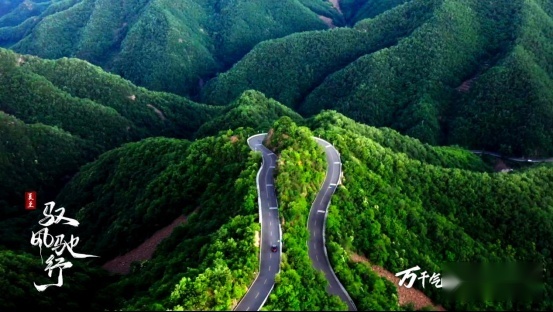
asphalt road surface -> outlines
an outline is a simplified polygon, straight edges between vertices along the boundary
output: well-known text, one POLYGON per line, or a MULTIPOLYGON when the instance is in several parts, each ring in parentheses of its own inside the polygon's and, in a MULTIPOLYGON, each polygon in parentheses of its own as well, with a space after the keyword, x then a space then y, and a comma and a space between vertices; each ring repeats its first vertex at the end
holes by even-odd
POLYGON ((263 306, 274 286, 275 278, 276 274, 280 271, 281 247, 281 231, 278 212, 278 205, 274 185, 273 172, 276 165, 277 156, 261 144, 266 135, 265 133, 248 137, 248 144, 251 149, 262 153, 263 160, 262 165, 257 175, 258 202, 261 227, 260 256, 260 267, 258 275, 246 294, 235 308, 235 311, 258 311, 263 306), (276 244, 278 248, 276 252, 271 252, 271 245, 276 244))
POLYGON ((329 284, 327 290, 330 294, 337 295, 347 304, 350 311, 357 311, 356 307, 349 295, 336 276, 330 264, 327 254, 325 243, 325 224, 331 197, 338 185, 341 175, 341 166, 340 155, 336 149, 330 143, 319 138, 314 139, 325 149, 327 162, 327 168, 326 177, 322 187, 312 205, 308 220, 308 229, 310 234, 310 238, 308 244, 309 255, 314 267, 318 270, 323 271, 329 284))

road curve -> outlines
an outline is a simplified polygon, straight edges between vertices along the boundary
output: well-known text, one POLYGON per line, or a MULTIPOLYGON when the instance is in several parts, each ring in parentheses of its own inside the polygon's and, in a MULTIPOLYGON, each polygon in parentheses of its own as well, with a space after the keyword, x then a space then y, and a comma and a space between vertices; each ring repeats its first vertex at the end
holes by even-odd
POLYGON ((277 158, 275 154, 261 144, 267 133, 265 133, 252 136, 247 140, 248 144, 251 149, 262 153, 262 165, 257 175, 257 183, 259 214, 259 219, 261 226, 260 255, 260 264, 259 273, 246 294, 234 309, 236 311, 259 311, 266 301, 274 286, 276 274, 280 271, 281 247, 281 229, 279 219, 277 198, 275 192, 273 174, 277 158), (271 244, 277 244, 278 248, 277 252, 271 252, 271 244))
POLYGON ((355 304, 336 276, 330 264, 327 253, 325 242, 325 228, 327 215, 331 197, 340 181, 342 164, 341 164, 339 152, 328 142, 319 138, 314 138, 318 144, 324 148, 326 154, 327 164, 327 170, 325 180, 311 207, 307 225, 310 235, 308 243, 308 253, 314 267, 325 274, 327 281, 329 282, 327 291, 331 294, 337 295, 347 304, 350 311, 357 311, 355 304))
POLYGON ((489 152, 481 150, 471 150, 469 151, 475 154, 483 154, 512 161, 519 162, 540 163, 549 162, 553 162, 553 157, 551 158, 543 158, 537 159, 521 158, 507 157, 498 153, 489 152))

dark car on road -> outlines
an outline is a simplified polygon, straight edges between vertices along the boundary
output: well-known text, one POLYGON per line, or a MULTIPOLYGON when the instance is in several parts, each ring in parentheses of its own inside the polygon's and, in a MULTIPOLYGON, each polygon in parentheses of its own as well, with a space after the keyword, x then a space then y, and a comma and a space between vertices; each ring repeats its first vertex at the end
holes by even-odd
POLYGON ((271 247, 271 251, 273 252, 277 252, 278 249, 276 244, 273 244, 271 247))

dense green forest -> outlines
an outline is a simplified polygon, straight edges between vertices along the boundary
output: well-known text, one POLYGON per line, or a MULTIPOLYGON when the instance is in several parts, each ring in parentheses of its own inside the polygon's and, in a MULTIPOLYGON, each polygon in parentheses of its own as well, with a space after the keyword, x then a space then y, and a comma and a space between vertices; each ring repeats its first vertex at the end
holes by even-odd
POLYGON ((282 116, 287 116, 298 122, 302 120, 302 117, 289 108, 272 99, 268 98, 262 93, 252 90, 247 90, 240 95, 237 99, 225 107, 220 115, 206 122, 196 131, 195 136, 200 137, 217 134, 221 130, 235 129, 239 127, 250 127, 259 131, 267 131, 278 118, 282 116))
POLYGON ((305 96, 323 82, 325 77, 337 71, 362 56, 396 44, 401 39, 409 34, 431 16, 431 4, 415 2, 402 10, 384 15, 352 28, 340 28, 329 31, 321 31, 298 33, 283 38, 265 41, 258 45, 229 71, 219 75, 216 79, 211 80, 202 91, 202 99, 207 102, 223 105, 228 97, 234 97, 243 90, 251 88, 261 91, 265 94, 293 108, 298 108, 305 96))
POLYGON ((39 199, 53 198, 81 166, 95 159, 102 153, 128 142, 154 136, 161 136, 191 139, 202 124, 223 111, 219 108, 195 103, 172 94, 148 91, 86 62, 77 59, 43 60, 33 56, 21 55, 0 48, 0 138, 0 220, 2 237, 0 244, 13 248, 28 245, 22 233, 29 225, 29 218, 17 218, 28 213, 20 210, 23 193, 29 190, 37 191, 39 199))
MULTIPOLYGON (((394 287, 388 282, 378 277, 366 266, 349 260, 349 251, 363 255, 394 273, 418 265, 427 270, 439 271, 442 263, 456 261, 480 263, 506 261, 537 262, 551 269, 550 249, 553 228, 550 216, 553 198, 547 191, 553 182, 552 165, 543 165, 512 174, 486 172, 486 166, 477 159, 472 163, 459 161, 465 152, 453 149, 441 154, 427 147, 427 154, 421 152, 423 145, 413 140, 407 154, 378 143, 389 141, 394 132, 381 132, 375 128, 364 126, 334 112, 324 112, 306 123, 317 126, 312 133, 334 144, 341 153, 344 171, 343 183, 333 199, 327 225, 327 244, 335 271, 359 308, 363 310, 386 310, 398 308, 394 287), (433 154, 432 160, 428 163, 423 160, 433 154)), ((280 155, 276 179, 279 202, 283 216, 283 269, 281 277, 267 304, 267 309, 289 310, 322 309, 325 303, 317 302, 317 290, 322 293, 311 267, 300 263, 309 261, 304 244, 308 236, 305 225, 312 198, 322 180, 320 174, 324 172, 324 160, 308 129, 296 126, 290 119, 284 118, 275 123, 268 147, 273 146, 280 155), (314 286, 300 287, 312 281, 314 286)), ((448 309, 465 310, 550 309, 551 275, 548 269, 545 273, 545 288, 539 296, 525 300, 517 298, 508 301, 489 298, 477 298, 472 301, 454 300, 436 289, 415 286, 448 309)))
MULTIPOLYGON (((64 231, 82 237, 79 251, 100 256, 96 262, 90 260, 77 271, 64 270, 68 278, 63 288, 70 288, 69 294, 77 294, 71 299, 55 296, 34 302, 35 307, 45 308, 52 307, 56 299, 62 298, 69 303, 56 308, 63 309, 87 306, 91 301, 96 303, 89 309, 98 309, 98 306, 134 309, 149 309, 170 308, 227 310, 239 300, 254 277, 254 272, 258 267, 258 249, 254 243, 260 229, 257 219, 255 176, 260 163, 260 157, 249 149, 245 140, 255 132, 251 129, 239 129, 190 143, 183 140, 156 138, 128 144, 102 155, 97 161, 85 166, 55 200, 66 208, 66 215, 76 217, 82 224, 74 231, 64 231), (188 222, 175 230, 172 236, 161 244, 152 260, 134 264, 132 273, 121 280, 98 271, 98 266, 113 256, 127 251, 180 214, 188 215, 188 222), (83 294, 87 283, 92 283, 101 291, 83 294), (222 294, 208 299, 204 298, 206 292, 222 294), (197 296, 189 296, 196 290, 197 296)), ((0 266, 2 272, 14 271, 4 277, 11 284, 3 284, 11 290, 3 293, 0 298, 4 309, 23 300, 23 295, 35 290, 20 288, 31 286, 32 280, 43 281, 44 269, 38 269, 38 248, 27 254, 15 254, 10 251, 0 251, 7 256, 0 266), (16 268, 14 261, 23 261, 16 268)), ((38 298, 36 292, 28 298, 38 298)))
POLYGON ((258 249, 255 245, 255 237, 260 230, 257 218, 255 175, 260 164, 260 157, 249 149, 245 139, 256 132, 241 128, 190 143, 172 139, 157 138, 129 144, 105 154, 97 161, 84 167, 58 197, 57 201, 64 204, 83 223, 76 232, 87 239, 82 248, 96 252, 104 261, 135 247, 156 230, 169 223, 177 216, 183 214, 188 216, 187 223, 175 229, 174 233, 159 246, 151 260, 135 264, 131 274, 105 289, 115 300, 110 303, 113 307, 135 310, 143 309, 229 310, 244 294, 247 286, 253 282, 254 273, 258 268, 258 249))
MULTIPOLYGON (((356 252, 394 272, 417 264, 431 270, 444 260, 498 261, 502 259, 541 260, 550 268, 548 246, 552 237, 549 214, 552 203, 547 191, 552 181, 552 167, 546 165, 512 174, 492 173, 479 158, 466 151, 453 147, 433 147, 389 129, 379 129, 363 125, 334 112, 326 112, 295 124, 282 107, 283 117, 271 126, 269 145, 279 156, 276 183, 283 220, 283 253, 282 271, 264 309, 343 309, 343 302, 326 294, 324 277, 312 270, 305 246, 307 212, 323 178, 325 165, 323 152, 311 137, 315 135, 331 141, 342 154, 344 181, 332 201, 327 228, 327 244, 332 263, 338 276, 360 309, 399 309, 395 287, 363 265, 348 261, 348 252, 356 252)), ((127 144, 104 154, 97 160, 83 167, 55 200, 66 208, 68 215, 77 217, 81 224, 73 233, 82 237, 81 251, 102 256, 86 263, 92 270, 105 261, 132 248, 180 214, 188 215, 188 223, 177 228, 159 247, 151 260, 133 264, 131 274, 118 278, 91 272, 78 276, 97 285, 107 285, 93 300, 106 308, 130 310, 143 309, 230 310, 244 294, 258 267, 255 237, 258 232, 255 177, 261 158, 246 145, 246 138, 258 132, 251 128, 223 131, 193 142, 167 138, 153 138, 127 144)), ((551 300, 502 304, 450 302, 441 294, 426 288, 425 292, 449 309, 477 309, 548 308, 551 300)), ((258 94, 249 92, 237 102, 254 111, 267 105, 258 94)), ((75 300, 74 305, 86 304, 91 297, 75 300)), ((34 249, 20 257, 39 257, 34 249)), ((50 302, 41 302, 40 307, 49 306, 50 302)), ((8 261, 1 269, 11 267, 8 261)), ((546 290, 550 291, 550 275, 546 290)))
POLYGON ((402 153, 394 153, 361 132, 351 128, 347 130, 339 126, 346 117, 335 115, 333 123, 315 130, 314 134, 333 143, 340 152, 343 161, 344 179, 333 200, 327 223, 327 236, 336 250, 344 249, 365 255, 374 263, 381 265, 394 273, 418 265, 424 269, 438 271, 441 263, 457 261, 479 263, 485 261, 489 262, 512 261, 541 263, 548 268, 545 274, 545 290, 542 295, 527 301, 516 300, 497 302, 485 297, 470 303, 459 300, 448 300, 447 296, 433 288, 420 289, 449 309, 468 310, 488 308, 502 310, 538 309, 547 310, 551 308, 551 300, 547 299, 551 294, 551 260, 549 247, 553 238, 553 226, 550 214, 553 202, 548 190, 553 182, 553 166, 544 165, 511 174, 480 172, 458 168, 449 168, 426 163, 402 153))
POLYGON ((181 1, 153 0, 132 0, 122 1, 100 0, 62 0, 64 1, 23 2, 18 6, 0 13, 0 46, 7 47, 21 53, 37 55, 46 58, 75 57, 89 61, 144 87, 160 91, 168 91, 184 95, 192 95, 198 92, 203 82, 220 71, 228 68, 261 41, 307 30, 324 29, 328 27, 317 15, 323 15, 339 21, 340 17, 328 2, 317 0, 250 1, 242 0, 185 0, 181 1))
POLYGON ((341 10, 343 13, 346 20, 352 25, 361 20, 374 17, 397 6, 410 1, 411 0, 341 0, 339 2, 341 10))
MULTIPOLYGON (((50 311, 67 311, 71 310, 88 311, 100 311, 109 301, 109 297, 104 295, 95 295, 115 279, 108 276, 106 272, 98 268, 91 268, 88 264, 77 261, 72 261, 73 267, 64 271, 63 281, 64 285, 54 291, 37 292, 33 283, 39 285, 52 283, 52 279, 48 278, 44 269, 45 265, 37 254, 24 252, 0 249, 0 310, 5 311, 18 311, 34 309, 44 309, 50 311)), ((55 269, 53 276, 58 273, 55 269)))
POLYGON ((517 164, 510 173, 494 172, 490 158, 473 155, 468 149, 480 149, 523 157, 553 157, 553 2, 549 0, 339 0, 339 10, 326 0, 123 0, 0 0, 0 283, 0 310, 35 308, 50 310, 232 310, 245 294, 259 270, 259 231, 256 176, 263 158, 248 146, 247 137, 264 131, 270 134, 264 144, 278 156, 275 180, 283 232, 282 268, 263 310, 342 310, 345 303, 327 293, 325 276, 313 269, 306 246, 308 211, 325 177, 325 153, 311 137, 316 136, 333 143, 342 156, 343 178, 332 199, 326 227, 326 243, 331 264, 359 310, 410 310, 410 306, 400 306, 395 285, 377 275, 368 265, 350 260, 353 252, 394 273, 418 265, 424 270, 438 272, 444 262, 534 262, 544 266, 543 286, 538 296, 503 300, 478 295, 471 301, 452 297, 432 287, 414 286, 448 310, 552 310, 553 283, 551 249, 553 242, 553 164, 517 164), (81 237, 76 252, 100 256, 92 259, 74 259, 72 268, 64 271, 64 285, 39 294, 32 284, 49 282, 40 250, 29 243, 32 231, 38 230, 43 209, 24 211, 23 193, 37 191, 39 208, 51 200, 80 222, 78 229, 54 224, 51 231, 81 237), (158 246, 151 260, 133 263, 129 275, 109 275, 101 265, 133 249, 181 215, 188 219, 158 246))
POLYGON ((355 12, 368 17, 357 22, 350 28, 306 32, 260 43, 231 69, 208 82, 202 93, 202 101, 219 104, 247 89, 256 89, 307 116, 317 114, 322 109, 335 109, 357 121, 376 126, 387 126, 431 144, 459 144, 466 147, 487 149, 520 156, 552 155, 553 111, 553 95, 551 85, 551 66, 553 21, 551 13, 551 3, 546 1, 501 1, 487 2, 471 0, 413 0, 409 1, 346 1, 345 8, 367 8, 355 12))
POLYGON ((238 0, 188 0, 174 3, 163 0, 134 0, 130 1, 80 0, 46 1, 10 1, 0 15, 0 45, 19 52, 48 58, 75 57, 89 61, 136 84, 154 90, 176 93, 204 103, 227 105, 247 90, 257 90, 306 116, 312 116, 324 109, 334 109, 359 122, 380 127, 389 127, 433 145, 455 144, 474 149, 485 149, 518 156, 533 157, 553 155, 553 124, 551 66, 553 24, 551 2, 544 0, 503 0, 491 2, 471 0, 341 0, 337 10, 329 1, 319 0, 252 1, 238 0), (321 17, 330 19, 336 28, 330 30, 321 17))

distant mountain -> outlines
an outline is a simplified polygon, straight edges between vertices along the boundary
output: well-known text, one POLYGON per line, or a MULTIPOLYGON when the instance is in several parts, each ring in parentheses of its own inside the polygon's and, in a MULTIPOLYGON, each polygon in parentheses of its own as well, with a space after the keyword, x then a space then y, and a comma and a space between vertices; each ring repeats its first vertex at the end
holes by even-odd
POLYGON ((351 28, 343 28, 326 31, 306 32, 263 42, 258 45, 230 70, 212 79, 202 91, 202 101, 220 104, 228 97, 247 89, 256 89, 306 115, 316 114, 322 109, 335 109, 356 120, 373 126, 388 126, 432 144, 460 144, 467 147, 488 149, 516 155, 529 156, 553 154, 553 105, 552 70, 553 40, 548 34, 553 33, 552 3, 544 0, 516 1, 436 0, 388 1, 344 1, 342 6, 350 16, 356 7, 358 13, 369 18, 361 20, 351 28))
POLYGON ((73 57, 84 59, 141 86, 179 94, 204 103, 225 105, 247 90, 257 90, 307 116, 316 114, 323 109, 334 109, 364 124, 389 127, 433 145, 456 144, 471 148, 485 149, 517 156, 533 157, 553 154, 553 104, 551 59, 553 42, 550 34, 553 30, 552 3, 545 0, 502 0, 490 2, 473 0, 351 0, 334 1, 312 0, 257 1, 235 0, 187 0, 176 3, 164 0, 131 0, 127 1, 85 0, 45 1, 11 1, 0 16, 0 45, 22 53, 48 58, 73 57))
POLYGON ((381 13, 407 2, 412 0, 340 0, 336 2, 338 2, 346 20, 352 25, 359 21, 363 19, 369 18, 373 18, 381 13))
POLYGON ((289 108, 272 99, 268 98, 262 93, 252 90, 248 90, 241 94, 236 100, 225 106, 220 115, 208 121, 201 126, 195 134, 196 137, 203 137, 211 135, 215 135, 222 130, 226 130, 235 129, 239 127, 249 127, 259 131, 265 131, 271 126, 273 122, 283 116, 287 116, 298 122, 302 120, 302 117, 289 108))
POLYGON ((264 0, 253 1, 245 0, 187 0, 179 1, 155 0, 94 0, 32 1, 14 1, 0 13, 0 46, 10 48, 20 53, 31 54, 47 58, 75 57, 90 61, 137 84, 151 89, 189 95, 197 93, 204 82, 220 70, 225 70, 244 55, 256 44, 264 40, 281 37, 296 32, 319 29, 324 29, 328 27, 318 15, 323 15, 338 22, 339 15, 329 2, 317 0, 284 0, 280 1, 264 0))

